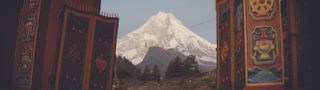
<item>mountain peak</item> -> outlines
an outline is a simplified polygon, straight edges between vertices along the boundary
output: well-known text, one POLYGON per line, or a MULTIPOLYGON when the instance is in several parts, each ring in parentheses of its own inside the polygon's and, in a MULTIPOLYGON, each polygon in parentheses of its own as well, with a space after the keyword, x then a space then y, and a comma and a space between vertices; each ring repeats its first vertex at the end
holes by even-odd
POLYGON ((159 11, 156 15, 154 15, 151 17, 150 18, 147 22, 148 24, 148 22, 151 23, 155 23, 161 25, 166 25, 166 26, 174 24, 181 24, 181 21, 177 19, 173 13, 163 11, 159 11))
POLYGON ((175 18, 174 14, 169 12, 161 11, 159 11, 157 15, 154 16, 160 17, 173 18, 175 18))
MULTIPOLYGON (((118 41, 117 48, 117 55, 122 55, 129 59, 134 65, 141 63, 144 59, 150 47, 159 47, 165 50, 169 50, 170 49, 178 51, 182 53, 187 56, 190 55, 195 55, 200 64, 205 67, 209 66, 212 70, 215 62, 216 62, 215 55, 215 46, 210 43, 206 40, 197 35, 185 26, 182 23, 173 13, 163 12, 165 11, 161 11, 156 14, 150 17, 145 24, 140 27, 132 32, 129 33, 123 37, 118 41)), ((153 54, 148 54, 151 55, 153 54)))

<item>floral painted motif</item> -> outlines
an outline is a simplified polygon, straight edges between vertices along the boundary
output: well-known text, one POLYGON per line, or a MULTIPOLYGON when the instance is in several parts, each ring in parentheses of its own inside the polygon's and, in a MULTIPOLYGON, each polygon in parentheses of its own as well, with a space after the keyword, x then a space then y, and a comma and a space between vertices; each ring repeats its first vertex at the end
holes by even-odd
POLYGON ((22 47, 20 51, 20 55, 19 55, 20 57, 18 63, 17 61, 18 67, 18 71, 19 73, 16 78, 16 83, 21 86, 30 86, 32 82, 31 83, 32 78, 30 74, 30 73, 32 69, 32 63, 33 65, 32 59, 33 61, 32 54, 32 48, 29 46, 26 46, 22 47))
POLYGON ((102 53, 96 58, 96 60, 95 61, 97 69, 100 71, 98 72, 102 72, 106 69, 107 65, 106 59, 104 57, 102 53))
POLYGON ((277 34, 273 27, 269 26, 256 26, 253 30, 250 35, 250 51, 251 57, 254 63, 254 64, 259 65, 268 64, 272 64, 275 62, 277 55, 278 51, 277 46, 277 34))
POLYGON ((20 33, 20 37, 22 41, 31 41, 35 34, 35 16, 33 15, 29 15, 31 16, 26 16, 24 19, 23 29, 22 29, 20 33))
POLYGON ((273 16, 275 12, 275 7, 274 3, 275 4, 274 0, 249 0, 249 13, 255 21, 256 20, 262 20, 271 19, 273 16))
POLYGON ((35 41, 37 37, 36 35, 37 31, 37 27, 39 18, 40 8, 39 6, 41 6, 39 2, 42 0, 22 0, 24 1, 23 6, 20 13, 21 18, 19 18, 19 25, 17 37, 17 47, 18 51, 16 52, 17 54, 15 58, 16 66, 15 66, 17 71, 15 71, 15 85, 13 86, 20 87, 26 87, 31 88, 32 84, 33 69, 33 65, 35 52, 32 50, 35 50, 36 46, 36 41, 35 41))

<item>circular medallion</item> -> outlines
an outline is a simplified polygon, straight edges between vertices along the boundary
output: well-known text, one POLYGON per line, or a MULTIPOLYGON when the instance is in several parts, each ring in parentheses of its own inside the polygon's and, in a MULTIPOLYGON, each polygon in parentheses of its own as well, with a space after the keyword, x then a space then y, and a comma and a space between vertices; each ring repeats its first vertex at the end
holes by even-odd
POLYGON ((103 54, 101 53, 96 59, 95 61, 97 69, 100 71, 98 72, 103 72, 106 68, 107 64, 106 60, 103 54))

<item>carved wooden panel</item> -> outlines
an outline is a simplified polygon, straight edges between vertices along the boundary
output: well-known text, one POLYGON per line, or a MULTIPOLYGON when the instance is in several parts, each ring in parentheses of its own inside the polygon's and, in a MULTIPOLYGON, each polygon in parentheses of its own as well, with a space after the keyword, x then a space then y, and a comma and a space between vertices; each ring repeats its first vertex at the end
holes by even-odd
POLYGON ((37 40, 37 36, 39 20, 41 0, 25 0, 22 8, 19 14, 19 25, 17 34, 16 47, 16 51, 14 69, 14 89, 18 90, 22 89, 23 90, 27 90, 31 89, 33 77, 33 71, 35 56, 35 52, 37 40))
POLYGON ((116 20, 104 21, 97 20, 96 23, 94 38, 93 43, 93 49, 91 61, 90 82, 89 86, 90 90, 105 90, 111 87, 107 86, 110 84, 109 80, 112 79, 111 76, 112 61, 115 57, 114 56, 114 51, 115 43, 113 43, 115 39, 116 34, 116 30, 115 30, 117 26, 116 20))
POLYGON ((261 86, 270 85, 269 89, 270 88, 278 89, 283 87, 284 82, 283 78, 284 74, 284 65, 283 48, 282 25, 281 20, 280 0, 244 0, 245 5, 244 9, 245 19, 245 35, 246 61, 246 86, 250 87, 251 86, 261 86))
POLYGON ((218 17, 217 15, 218 21, 218 54, 218 87, 221 89, 230 89, 231 87, 231 45, 231 32, 230 23, 231 25, 230 18, 230 1, 228 0, 224 0, 217 2, 218 4, 217 3, 218 17))
POLYGON ((59 56, 56 75, 55 86, 55 90, 107 90, 111 89, 112 81, 113 70, 113 66, 115 55, 115 47, 117 35, 118 23, 119 18, 115 17, 102 16, 98 13, 92 12, 87 12, 70 7, 66 7, 64 13, 62 33, 60 43, 59 56))

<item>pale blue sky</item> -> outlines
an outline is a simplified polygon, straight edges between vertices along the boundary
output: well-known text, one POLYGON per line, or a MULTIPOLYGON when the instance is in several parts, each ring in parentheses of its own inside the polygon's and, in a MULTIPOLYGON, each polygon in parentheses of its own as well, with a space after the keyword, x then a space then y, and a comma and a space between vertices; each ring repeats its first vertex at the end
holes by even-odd
POLYGON ((179 19, 191 30, 195 33, 212 43, 216 44, 216 23, 215 0, 102 0, 101 9, 103 11, 120 13, 119 14, 120 21, 119 24, 118 38, 120 38, 130 32, 136 29, 144 24, 151 16, 156 14, 160 11, 163 11, 173 13, 179 19))

